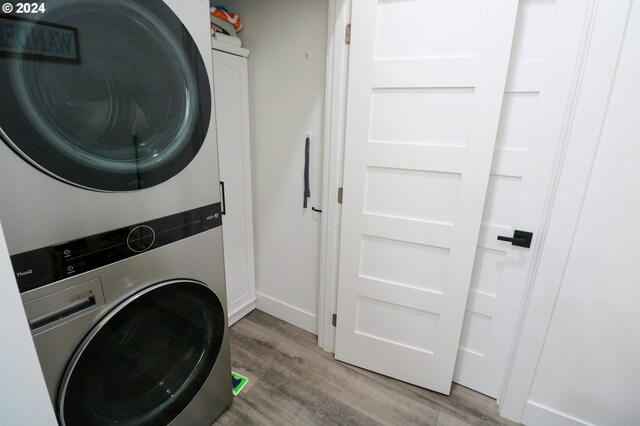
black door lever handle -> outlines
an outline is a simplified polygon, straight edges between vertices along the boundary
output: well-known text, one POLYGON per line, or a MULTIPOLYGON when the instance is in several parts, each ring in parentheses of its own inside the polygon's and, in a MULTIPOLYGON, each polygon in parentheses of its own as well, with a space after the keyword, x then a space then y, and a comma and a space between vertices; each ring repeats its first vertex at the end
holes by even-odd
POLYGON ((533 236, 533 233, 525 231, 514 230, 514 234, 512 238, 498 235, 497 240, 511 242, 515 246, 530 248, 533 236))

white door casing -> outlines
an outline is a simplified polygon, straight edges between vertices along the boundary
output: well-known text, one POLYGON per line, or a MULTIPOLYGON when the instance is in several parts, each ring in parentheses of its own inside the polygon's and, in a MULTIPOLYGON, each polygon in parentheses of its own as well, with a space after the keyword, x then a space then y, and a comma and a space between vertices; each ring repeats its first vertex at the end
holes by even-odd
POLYGON ((533 257, 539 251, 540 231, 548 205, 547 194, 556 159, 575 76, 574 71, 581 41, 582 30, 589 3, 579 0, 542 1, 537 0, 520 0, 512 52, 482 223, 454 378, 456 382, 493 397, 498 396, 523 299, 530 277, 533 257), (513 246, 509 243, 497 241, 497 235, 512 236, 515 229, 533 232, 534 237, 531 249, 513 246))
POLYGON ((442 2, 427 0, 407 2, 362 0, 353 2, 344 175, 344 197, 340 253, 336 358, 395 378, 449 394, 475 254, 508 67, 517 6, 516 0, 465 0, 442 2))

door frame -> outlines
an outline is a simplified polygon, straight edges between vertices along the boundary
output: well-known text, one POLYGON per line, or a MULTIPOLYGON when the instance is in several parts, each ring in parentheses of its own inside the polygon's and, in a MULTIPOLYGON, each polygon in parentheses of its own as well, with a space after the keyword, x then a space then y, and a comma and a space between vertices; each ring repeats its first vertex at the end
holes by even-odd
MULTIPOLYGON (((552 315, 580 212, 597 146, 598 132, 594 132, 605 118, 607 100, 617 62, 610 57, 619 51, 625 26, 617 19, 609 19, 616 14, 608 8, 599 8, 600 0, 589 0, 588 10, 580 37, 580 49, 571 84, 571 95, 563 120, 563 129, 554 160, 554 166, 546 200, 541 228, 523 298, 516 330, 512 340, 510 355, 502 382, 498 402, 500 415, 511 420, 521 421, 552 315), (590 133, 591 137, 586 144, 583 138, 590 133), (584 103, 589 111, 580 111, 584 103)), ((341 206, 337 200, 337 190, 342 185, 345 139, 346 101, 349 47, 344 41, 346 24, 350 22, 351 0, 329 0, 327 57, 325 103, 325 147, 324 152, 321 237, 318 324, 318 343, 325 351, 334 352, 335 330, 331 316, 336 313, 341 206)), ((617 10, 629 8, 630 0, 626 0, 617 10)))
POLYGON ((342 209, 337 197, 337 189, 343 185, 343 161, 345 141, 346 107, 349 48, 345 41, 345 29, 351 18, 351 0, 329 0, 328 16, 326 77, 325 90, 324 143, 322 197, 323 213, 321 223, 320 267, 317 320, 318 324, 318 343, 325 351, 334 352, 335 342, 335 328, 332 324, 332 315, 336 313, 340 234, 342 209))

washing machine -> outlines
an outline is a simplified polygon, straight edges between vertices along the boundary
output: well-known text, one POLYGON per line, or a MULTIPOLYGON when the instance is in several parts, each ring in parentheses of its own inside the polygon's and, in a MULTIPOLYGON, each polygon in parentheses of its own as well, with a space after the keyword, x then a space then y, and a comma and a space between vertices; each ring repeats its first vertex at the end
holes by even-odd
POLYGON ((208 6, 207 0, 48 0, 38 3, 15 3, 13 12, 0 15, 0 165, 0 215, 11 259, 51 400, 62 425, 126 424, 131 425, 208 425, 231 403, 230 370, 221 222, 224 202, 219 185, 208 6))
POLYGON ((232 403, 230 363, 220 217, 215 206, 208 206, 29 252, 63 271, 68 266, 82 262, 87 272, 23 293, 24 307, 47 386, 61 425, 78 426, 123 424, 128 425, 210 425, 232 403), (64 261, 67 251, 72 253, 68 263, 64 261))

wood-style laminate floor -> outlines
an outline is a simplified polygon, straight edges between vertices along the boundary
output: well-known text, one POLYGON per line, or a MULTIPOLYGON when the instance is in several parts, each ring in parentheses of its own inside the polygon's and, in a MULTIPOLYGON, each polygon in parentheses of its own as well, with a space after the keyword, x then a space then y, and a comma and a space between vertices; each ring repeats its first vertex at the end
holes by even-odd
POLYGON ((316 336, 262 312, 256 310, 231 327, 231 353, 233 370, 250 378, 248 383, 227 411, 216 421, 215 425, 423 425, 450 426, 481 425, 512 425, 516 424, 499 417, 494 400, 464 387, 454 384, 449 397, 339 362, 317 345, 316 336))

